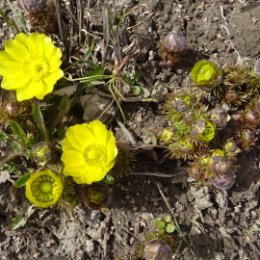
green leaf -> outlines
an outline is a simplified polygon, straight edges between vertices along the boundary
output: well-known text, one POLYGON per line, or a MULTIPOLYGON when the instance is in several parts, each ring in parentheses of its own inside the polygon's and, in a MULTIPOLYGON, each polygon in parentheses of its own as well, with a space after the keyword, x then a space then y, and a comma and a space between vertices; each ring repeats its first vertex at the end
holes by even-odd
POLYGON ((13 217, 11 220, 11 226, 12 230, 16 230, 22 227, 24 227, 27 221, 24 217, 20 216, 15 216, 17 217, 13 217))
POLYGON ((165 231, 170 234, 171 232, 172 234, 175 230, 175 226, 173 222, 172 223, 168 223, 165 228, 165 231))
POLYGON ((17 141, 13 140, 10 144, 11 147, 15 154, 22 154, 24 150, 24 145, 17 141))
POLYGON ((32 103, 32 112, 34 120, 38 128, 41 132, 46 142, 50 141, 49 140, 49 138, 47 130, 45 124, 44 118, 39 105, 34 103, 33 105, 32 103))
POLYGON ((27 136, 23 129, 22 128, 19 123, 13 120, 10 120, 9 123, 12 133, 19 138, 24 146, 28 145, 30 141, 30 140, 27 136))
POLYGON ((0 131, 0 141, 5 143, 8 139, 8 137, 1 129, 0 131))
POLYGON ((105 68, 102 66, 96 66, 93 70, 89 71, 85 76, 86 77, 99 76, 103 76, 105 71, 105 68))
POLYGON ((134 85, 136 86, 132 86, 131 89, 131 93, 134 93, 132 94, 143 96, 144 92, 143 88, 139 87, 141 86, 134 85))
POLYGON ((172 221, 172 216, 169 214, 168 214, 163 217, 165 218, 163 218, 166 223, 168 223, 172 221))
POLYGON ((113 185, 115 182, 115 178, 111 175, 106 175, 104 179, 102 181, 103 183, 109 185, 113 185))
POLYGON ((16 180, 14 184, 15 188, 20 188, 24 186, 29 178, 30 178, 30 173, 27 173, 23 175, 16 180))
POLYGON ((17 164, 13 163, 5 163, 4 165, 0 166, 0 170, 4 170, 8 171, 11 175, 12 174, 16 176, 20 176, 21 175, 21 171, 19 166, 17 164))
POLYGON ((165 222, 161 219, 157 218, 154 222, 154 226, 158 229, 160 230, 164 230, 165 226, 165 222))

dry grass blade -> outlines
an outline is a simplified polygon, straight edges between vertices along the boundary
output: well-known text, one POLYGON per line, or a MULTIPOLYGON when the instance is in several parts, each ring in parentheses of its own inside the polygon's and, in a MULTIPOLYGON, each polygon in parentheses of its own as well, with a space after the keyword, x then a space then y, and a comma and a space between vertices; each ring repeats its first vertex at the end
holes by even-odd
POLYGON ((105 43, 104 54, 103 52, 102 59, 102 63, 104 66, 106 59, 108 46, 110 39, 110 31, 109 16, 107 7, 103 6, 102 9, 103 26, 103 35, 105 43))

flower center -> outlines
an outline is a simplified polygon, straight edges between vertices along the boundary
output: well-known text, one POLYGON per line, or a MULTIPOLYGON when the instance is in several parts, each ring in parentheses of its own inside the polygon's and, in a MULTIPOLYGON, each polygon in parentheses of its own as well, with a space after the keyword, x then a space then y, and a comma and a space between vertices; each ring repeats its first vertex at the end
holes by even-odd
POLYGON ((39 187, 41 192, 43 193, 47 193, 51 192, 52 188, 52 184, 51 183, 46 181, 47 182, 43 182, 39 185, 41 186, 39 187))
POLYGON ((42 175, 32 182, 32 187, 31 187, 33 194, 33 195, 38 201, 45 202, 51 201, 54 197, 53 191, 54 193, 55 191, 55 185, 56 187, 55 179, 52 177, 48 175, 42 175))
POLYGON ((50 67, 49 66, 48 62, 42 57, 40 57, 36 55, 32 55, 24 60, 22 66, 23 66, 23 70, 26 75, 31 75, 32 79, 35 81, 40 81, 47 76, 50 67))
POLYGON ((104 146, 97 144, 91 144, 93 145, 89 145, 85 148, 84 155, 85 160, 88 164, 97 165, 102 164, 106 162, 107 158, 106 150, 104 146))

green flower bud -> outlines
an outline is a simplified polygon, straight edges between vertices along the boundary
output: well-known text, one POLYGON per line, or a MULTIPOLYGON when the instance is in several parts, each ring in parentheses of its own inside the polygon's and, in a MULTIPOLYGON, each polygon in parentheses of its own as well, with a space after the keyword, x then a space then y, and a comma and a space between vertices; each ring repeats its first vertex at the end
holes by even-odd
POLYGON ((63 183, 60 177, 58 176, 54 173, 47 169, 45 169, 35 173, 30 177, 26 183, 26 196, 27 198, 34 206, 42 208, 46 208, 51 206, 55 204, 60 198, 63 190, 63 183))
POLYGON ((234 139, 231 139, 227 140, 224 146, 224 150, 227 155, 232 156, 237 154, 241 151, 240 150, 237 145, 237 144, 234 139))
POLYGON ((207 143, 211 141, 215 136, 215 132, 216 132, 214 124, 207 120, 202 119, 198 119, 193 126, 192 133, 195 138, 199 141, 205 142, 207 143))
POLYGON ((205 60, 201 60, 196 63, 193 67, 191 71, 191 75, 190 76, 192 81, 198 86, 202 87, 206 87, 205 90, 210 90, 218 84, 219 84, 222 77, 222 72, 220 68, 213 62, 205 60))
POLYGON ((102 208, 108 200, 109 193, 109 189, 107 185, 104 185, 96 183, 85 187, 84 187, 82 195, 83 201, 88 208, 94 210, 102 208))
POLYGON ((40 142, 35 145, 32 150, 32 155, 33 159, 36 163, 37 165, 41 166, 45 166, 47 162, 51 159, 51 151, 48 145, 44 142, 40 142))

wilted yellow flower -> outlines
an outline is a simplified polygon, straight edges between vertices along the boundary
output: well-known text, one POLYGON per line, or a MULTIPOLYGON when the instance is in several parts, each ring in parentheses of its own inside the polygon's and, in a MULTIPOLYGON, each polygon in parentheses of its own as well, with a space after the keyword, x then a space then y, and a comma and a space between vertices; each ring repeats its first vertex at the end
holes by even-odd
POLYGON ((26 183, 26 196, 27 198, 34 206, 42 208, 46 208, 51 206, 55 204, 59 199, 62 193, 63 189, 63 184, 61 179, 55 174, 49 170, 48 169, 44 169, 35 173, 30 177, 26 183))
POLYGON ((35 33, 28 35, 22 33, 18 33, 13 40, 7 40, 4 45, 5 50, 0 52, 0 74, 3 78, 1 85, 2 88, 8 90, 15 90, 17 99, 19 101, 27 100, 35 97, 42 100, 46 94, 52 92, 54 85, 63 75, 63 71, 59 68, 61 64, 61 58, 62 54, 60 48, 55 47, 50 37, 46 36, 45 34, 35 33))
POLYGON ((63 153, 61 159, 64 164, 64 174, 67 175, 72 176, 75 181, 79 184, 90 184, 94 182, 102 180, 114 165, 118 150, 117 150, 115 137, 111 131, 107 130, 105 125, 100 120, 95 120, 89 123, 79 124, 69 127, 65 138, 62 143, 62 147, 63 153))

